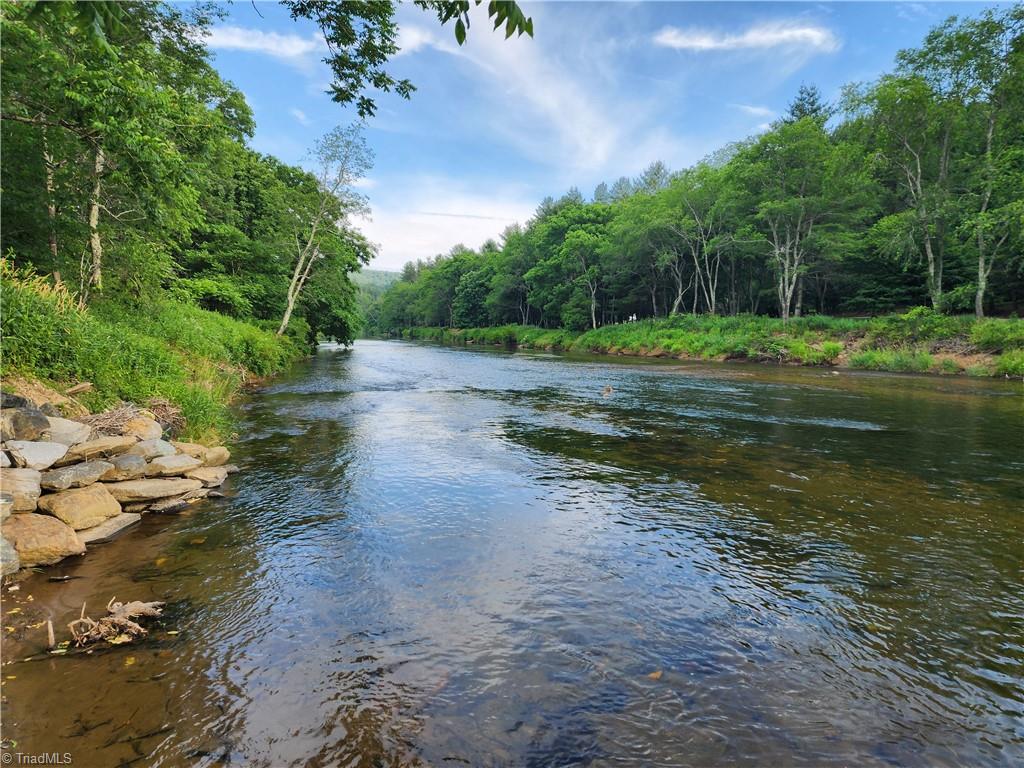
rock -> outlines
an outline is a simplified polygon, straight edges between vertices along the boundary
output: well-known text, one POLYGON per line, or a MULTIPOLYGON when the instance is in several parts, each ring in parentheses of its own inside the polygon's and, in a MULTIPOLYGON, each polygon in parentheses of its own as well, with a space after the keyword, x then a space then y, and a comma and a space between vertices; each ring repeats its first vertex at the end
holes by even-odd
POLYGON ((85 546, 72 528, 54 517, 47 515, 30 513, 13 515, 3 526, 3 537, 11 543, 19 556, 21 568, 55 563, 68 556, 85 553, 85 546))
POLYGON ((17 552, 11 543, 4 538, 0 538, 0 574, 6 576, 16 572, 20 569, 20 559, 17 552))
POLYGON ((118 456, 111 457, 108 462, 113 467, 101 476, 100 481, 120 481, 136 479, 143 476, 148 465, 143 457, 129 454, 123 454, 118 456))
POLYGON ((180 495, 201 488, 203 484, 198 480, 179 478, 171 479, 142 479, 104 484, 110 493, 120 502, 129 502, 142 501, 180 495))
POLYGON ((4 440, 20 440, 33 441, 38 439, 49 426, 47 418, 39 409, 33 407, 5 408, 0 413, 0 436, 4 440))
POLYGON ((207 447, 200 444, 175 441, 170 442, 180 453, 205 461, 208 449, 207 447))
POLYGON ((154 513, 171 513, 178 512, 190 505, 206 497, 209 493, 209 489, 203 488, 174 497, 158 500, 147 507, 148 511, 154 513))
POLYGON ((0 468, 6 468, 11 467, 13 463, 7 451, 3 450, 4 451, 0 451, 0 468))
POLYGON ((47 417, 61 417, 62 414, 59 408, 53 403, 45 403, 38 407, 47 417))
POLYGON ((14 497, 9 493, 3 492, 5 493, 0 493, 0 521, 6 520, 14 511, 14 497))
POLYGON ((237 473, 241 470, 237 465, 233 464, 225 464, 224 467, 228 474, 233 474, 237 473))
POLYGON ((96 482, 106 473, 114 468, 113 464, 105 461, 95 460, 50 470, 41 474, 41 488, 53 490, 62 490, 87 486, 96 482))
POLYGON ((136 524, 141 520, 141 515, 128 512, 109 518, 99 525, 78 532, 79 538, 86 544, 100 543, 108 541, 115 537, 127 528, 136 524))
POLYGON ((95 431, 91 426, 63 418, 48 416, 49 427, 46 431, 49 440, 55 442, 70 446, 85 442, 91 439, 95 431))
POLYGON ((36 406, 34 402, 28 398, 12 393, 4 392, 0 391, 0 408, 6 409, 23 408, 35 408, 36 406))
POLYGON ((6 442, 8 448, 18 452, 24 461, 24 465, 31 469, 42 470, 46 469, 65 456, 68 450, 67 446, 61 443, 14 440, 6 442))
POLYGON ((230 457, 230 452, 225 447, 220 446, 207 449, 206 457, 204 462, 205 466, 212 467, 220 466, 226 464, 230 457))
POLYGON ((94 458, 105 458, 123 453, 136 444, 138 440, 133 436, 111 436, 105 435, 97 438, 73 445, 68 451, 64 458, 57 462, 57 467, 94 458))
POLYGON ((0 473, 0 490, 13 497, 13 512, 30 512, 35 510, 41 491, 40 487, 41 475, 38 470, 30 469, 2 469, 0 473))
POLYGON ((190 470, 184 473, 185 477, 198 480, 207 488, 219 486, 225 482, 228 472, 226 467, 203 467, 190 470))
POLYGON ((139 442, 132 446, 127 452, 132 455, 137 455, 141 456, 148 461, 158 457, 175 455, 177 452, 174 446, 169 442, 159 439, 151 439, 139 442))
POLYGON ((134 435, 143 441, 158 440, 163 435, 163 429, 159 423, 153 419, 141 415, 137 415, 127 420, 122 426, 121 433, 125 435, 134 435))
POLYGON ((179 454, 171 456, 160 456, 153 459, 146 468, 146 476, 166 476, 181 475, 188 471, 199 468, 202 464, 201 460, 188 456, 179 454))
POLYGON ((120 505, 103 484, 95 484, 87 487, 68 490, 42 496, 39 500, 39 509, 52 515, 76 530, 86 529, 98 525, 104 521, 121 513, 120 505))

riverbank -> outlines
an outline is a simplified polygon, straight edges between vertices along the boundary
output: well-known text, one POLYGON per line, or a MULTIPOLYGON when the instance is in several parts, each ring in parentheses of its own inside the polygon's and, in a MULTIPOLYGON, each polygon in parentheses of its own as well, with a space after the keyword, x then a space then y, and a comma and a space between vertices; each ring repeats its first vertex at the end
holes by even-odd
POLYGON ((167 298, 138 300, 133 306, 99 301, 85 309, 79 307, 73 295, 64 287, 0 259, 0 329, 3 341, 3 378, 37 381, 60 393, 77 387, 73 401, 61 406, 95 413, 125 401, 153 408, 165 402, 181 412, 180 437, 208 443, 227 438, 232 428, 227 404, 249 383, 281 371, 307 353, 298 337, 279 335, 231 317, 167 298))
POLYGON ((584 332, 514 325, 463 329, 427 327, 403 329, 401 337, 455 344, 484 344, 600 354, 709 360, 743 360, 800 365, 986 377, 999 376, 1024 377, 1024 319, 976 319, 972 317, 943 315, 922 307, 903 314, 864 319, 815 316, 791 319, 787 325, 779 319, 760 316, 719 317, 682 315, 669 318, 611 325, 584 332))

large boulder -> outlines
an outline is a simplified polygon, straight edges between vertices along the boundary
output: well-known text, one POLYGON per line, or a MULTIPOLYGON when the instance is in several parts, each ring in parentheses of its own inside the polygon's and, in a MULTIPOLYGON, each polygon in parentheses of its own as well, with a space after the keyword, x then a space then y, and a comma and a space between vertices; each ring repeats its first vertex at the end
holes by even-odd
POLYGON ((143 501, 180 495, 201 488, 203 484, 198 480, 179 478, 157 479, 153 478, 103 484, 119 502, 130 502, 143 501))
POLYGON ((159 439, 163 433, 163 429, 159 423, 153 419, 140 414, 129 419, 122 425, 121 432, 123 434, 136 436, 143 441, 159 439))
POLYGON ((133 436, 114 436, 104 435, 97 438, 73 445, 64 457, 56 465, 60 466, 96 458, 106 458, 117 455, 122 454, 137 443, 137 439, 133 436))
POLYGON ((78 532, 79 538, 86 544, 106 542, 118 535, 127 528, 136 524, 142 519, 140 514, 126 512, 110 518, 96 526, 78 532))
POLYGON ((0 391, 0 408, 6 409, 25 408, 36 408, 35 402, 28 398, 17 394, 0 391))
POLYGON ((200 444, 187 442, 171 441, 171 444, 176 448, 178 452, 205 461, 208 448, 200 444))
POLYGON ((72 446, 88 441, 93 437, 94 431, 90 425, 58 417, 48 416, 49 427, 45 432, 48 439, 53 442, 61 443, 67 446, 72 446))
POLYGON ((38 470, 23 468, 18 469, 0 469, 0 491, 13 496, 13 512, 30 512, 35 510, 40 493, 41 474, 38 470))
POLYGON ((68 556, 85 553, 85 546, 72 528, 54 517, 32 513, 14 515, 5 522, 2 531, 3 537, 12 544, 19 557, 21 567, 53 564, 68 556))
POLYGON ((38 502, 39 509, 52 515, 76 530, 86 529, 97 525, 108 519, 121 513, 120 505, 103 484, 95 484, 84 488, 72 489, 42 496, 38 502))
POLYGON ((198 480, 203 483, 204 487, 216 487, 222 485, 225 481, 229 472, 226 467, 201 467, 199 468, 190 470, 184 473, 185 477, 198 480))
POLYGON ((12 544, 0 536, 0 574, 6 576, 16 572, 20 569, 20 559, 12 544))
POLYGON ((227 448, 221 446, 207 449, 204 462, 205 466, 213 467, 225 465, 230 458, 230 453, 227 448))
POLYGON ((137 455, 124 454, 117 456, 111 457, 108 462, 112 467, 101 476, 101 481, 118 481, 131 480, 142 477, 145 473, 148 465, 145 459, 137 455))
POLYGON ((7 447, 20 457, 19 463, 31 469, 42 470, 47 469, 67 454, 68 447, 64 444, 53 442, 23 441, 15 440, 7 442, 7 447))
POLYGON ((146 470, 146 476, 170 476, 181 475, 190 470, 199 468, 202 464, 201 460, 182 454, 170 456, 160 456, 153 459, 149 464, 146 470))
POLYGON ((169 456, 175 455, 177 451, 173 445, 169 442, 161 439, 152 439, 139 442, 132 446, 127 452, 132 455, 137 455, 141 456, 148 461, 158 457, 169 456))
POLYGON ((47 471, 42 473, 41 480, 42 488, 50 490, 65 490, 69 488, 79 488, 95 483, 106 473, 114 468, 114 464, 100 460, 94 460, 47 471))
POLYGON ((34 407, 4 408, 0 413, 0 437, 4 440, 22 440, 33 441, 38 439, 49 426, 47 416, 34 407))

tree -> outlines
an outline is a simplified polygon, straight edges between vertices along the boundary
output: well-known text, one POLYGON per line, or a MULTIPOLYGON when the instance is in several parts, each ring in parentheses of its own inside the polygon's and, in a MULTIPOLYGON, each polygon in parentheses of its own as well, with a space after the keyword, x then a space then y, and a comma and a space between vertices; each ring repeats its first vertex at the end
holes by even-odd
MULTIPOLYGON (((337 127, 316 141, 311 154, 317 168, 315 204, 309 209, 296 208, 294 212, 295 220, 294 244, 296 256, 286 300, 286 306, 277 334, 281 335, 285 332, 294 309, 315 265, 327 257, 330 250, 353 250, 353 240, 345 225, 346 217, 366 211, 365 199, 355 191, 354 183, 364 176, 372 165, 372 155, 366 143, 360 125, 355 124, 346 128, 337 127)), ((369 254, 364 251, 360 253, 360 260, 369 262, 369 254)))
POLYGON ((835 111, 832 106, 825 102, 817 86, 801 84, 796 97, 789 104, 785 118, 785 122, 796 122, 805 118, 809 118, 823 125, 832 117, 835 111))

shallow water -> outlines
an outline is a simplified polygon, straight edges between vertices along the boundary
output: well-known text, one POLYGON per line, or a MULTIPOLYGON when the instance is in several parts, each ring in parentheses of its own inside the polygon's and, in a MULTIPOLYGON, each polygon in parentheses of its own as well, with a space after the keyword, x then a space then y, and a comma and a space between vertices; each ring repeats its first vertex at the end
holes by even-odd
POLYGON ((438 347, 398 342, 358 342, 353 352, 329 348, 240 405, 240 436, 232 451, 243 472, 228 482, 229 498, 204 502, 182 516, 148 516, 138 529, 76 561, 30 576, 4 603, 25 621, 52 616, 60 629, 88 603, 94 616, 110 598, 166 600, 169 610, 145 643, 90 655, 21 660, 42 649, 44 630, 19 630, 4 643, 4 734, 20 753, 70 752, 76 766, 715 765, 1002 766, 1024 761, 1024 397, 1018 384, 731 365, 671 365, 438 347))

